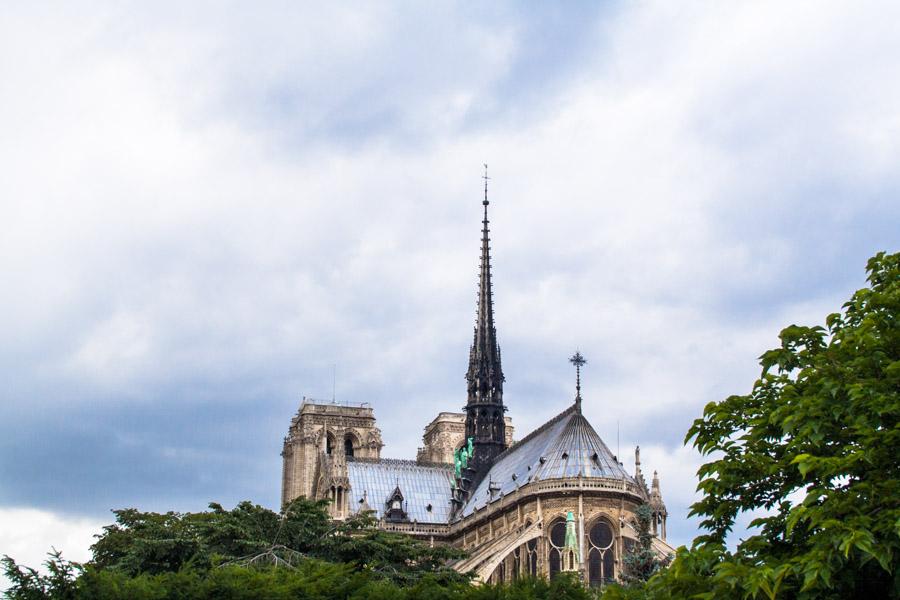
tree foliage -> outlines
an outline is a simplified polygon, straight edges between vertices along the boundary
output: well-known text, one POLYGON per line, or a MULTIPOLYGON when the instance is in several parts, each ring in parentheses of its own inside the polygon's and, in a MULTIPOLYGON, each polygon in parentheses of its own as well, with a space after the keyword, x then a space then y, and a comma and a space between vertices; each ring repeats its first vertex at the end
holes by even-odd
POLYGON ((862 596, 886 597, 898 595, 898 557, 900 553, 900 358, 900 254, 878 254, 867 263, 869 286, 856 292, 839 313, 828 315, 825 327, 788 326, 780 334, 781 345, 761 356, 762 373, 749 393, 706 405, 702 418, 695 420, 686 437, 700 452, 715 458, 699 469, 701 500, 692 506, 692 514, 701 516, 707 533, 696 540, 694 545, 721 559, 713 568, 717 579, 753 597, 841 598, 862 596), (739 515, 749 512, 758 515, 750 524, 757 531, 739 544, 733 554, 719 552, 739 515))
POLYGON ((81 565, 64 560, 60 552, 54 549, 48 554, 48 558, 44 564, 48 574, 42 574, 33 568, 17 565, 13 559, 6 555, 0 561, 3 567, 4 574, 11 584, 5 593, 8 598, 13 598, 17 600, 41 600, 45 599, 62 600, 70 600, 77 597, 75 581, 77 576, 83 573, 81 565))
MULTIPOLYGON (((60 560, 60 564, 69 571, 61 583, 49 584, 49 578, 28 577, 6 592, 6 597, 12 600, 160 600, 166 598, 185 600, 292 600, 296 599, 337 600, 587 600, 597 597, 596 593, 586 589, 577 577, 559 576, 551 582, 541 579, 522 579, 511 584, 474 586, 467 582, 450 581, 428 574, 413 582, 401 583, 378 576, 371 571, 346 563, 334 563, 310 558, 302 561, 293 569, 270 567, 256 568, 234 565, 228 565, 204 571, 189 567, 174 571, 130 575, 115 569, 103 569, 90 565, 83 567, 60 560)), ((8 558, 3 562, 9 577, 12 571, 30 572, 8 558)))
POLYGON ((638 534, 638 542, 630 551, 626 551, 623 557, 622 581, 627 584, 644 582, 668 563, 666 559, 660 559, 652 547, 653 536, 651 532, 652 510, 648 504, 642 504, 635 510, 635 523, 638 534))
POLYGON ((370 571, 375 575, 402 583, 413 583, 424 575, 443 581, 467 581, 466 577, 445 566, 448 561, 463 555, 459 550, 442 546, 432 547, 410 537, 377 529, 372 516, 360 515, 335 524, 327 514, 327 501, 311 501, 301 497, 291 503, 281 515, 261 506, 244 501, 228 512, 214 502, 208 511, 197 513, 150 513, 129 509, 115 510, 116 523, 106 526, 93 547, 92 567, 120 572, 130 576, 175 572, 188 567, 203 571, 222 564, 241 560, 266 551, 277 545, 304 556, 330 562, 350 564, 370 571))

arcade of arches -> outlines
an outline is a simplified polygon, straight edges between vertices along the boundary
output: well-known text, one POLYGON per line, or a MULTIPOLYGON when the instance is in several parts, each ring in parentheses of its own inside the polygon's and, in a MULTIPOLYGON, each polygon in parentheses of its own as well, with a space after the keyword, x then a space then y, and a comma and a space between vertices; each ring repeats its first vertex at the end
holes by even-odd
POLYGON ((585 528, 583 542, 575 548, 566 548, 566 518, 558 517, 553 520, 543 535, 515 547, 496 567, 488 579, 491 583, 510 582, 524 576, 546 575, 551 579, 561 572, 582 572, 584 580, 594 587, 615 581, 621 566, 620 558, 636 541, 631 537, 620 537, 617 541, 614 523, 606 516, 595 517, 585 528))

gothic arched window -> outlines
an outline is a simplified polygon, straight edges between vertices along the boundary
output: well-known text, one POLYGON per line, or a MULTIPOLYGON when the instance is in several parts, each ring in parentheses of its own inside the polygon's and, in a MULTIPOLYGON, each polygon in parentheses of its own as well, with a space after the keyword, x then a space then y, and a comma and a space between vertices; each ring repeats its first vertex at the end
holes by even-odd
POLYGON ((550 543, 548 548, 549 554, 548 558, 549 574, 551 579, 557 575, 563 568, 563 549, 565 545, 566 523, 564 520, 557 520, 551 526, 549 532, 549 539, 550 543))
POLYGON ((527 568, 526 573, 532 577, 537 577, 538 571, 538 539, 531 539, 526 544, 526 566, 527 568))
POLYGON ((344 441, 344 450, 345 456, 350 457, 354 457, 354 441, 352 435, 346 434, 344 441))
POLYGON ((334 448, 334 439, 331 433, 328 433, 326 437, 326 455, 332 455, 334 448))
POLYGON ((607 521, 599 519, 589 528, 588 539, 588 568, 589 582, 591 586, 596 586, 613 581, 615 574, 615 553, 613 529, 607 521))

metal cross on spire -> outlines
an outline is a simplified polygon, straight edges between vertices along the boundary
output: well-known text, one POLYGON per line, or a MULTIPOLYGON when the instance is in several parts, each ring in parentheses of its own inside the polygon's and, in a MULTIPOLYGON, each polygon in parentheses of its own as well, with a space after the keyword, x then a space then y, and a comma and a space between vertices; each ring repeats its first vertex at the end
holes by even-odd
POLYGON ((487 174, 488 170, 488 164, 483 162, 484 170, 484 174, 482 178, 484 179, 484 199, 483 203, 486 207, 489 204, 488 199, 488 180, 490 179, 487 174))
POLYGON ((581 403, 580 368, 587 362, 577 349, 576 352, 569 360, 576 368, 576 404, 579 411, 581 403))

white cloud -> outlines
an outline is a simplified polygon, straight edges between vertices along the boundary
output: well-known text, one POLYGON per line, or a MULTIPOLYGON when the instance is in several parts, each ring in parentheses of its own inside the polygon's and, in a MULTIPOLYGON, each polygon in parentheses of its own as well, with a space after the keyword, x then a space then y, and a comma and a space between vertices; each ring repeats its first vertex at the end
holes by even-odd
MULTIPOLYGON (((43 564, 47 557, 47 553, 54 549, 60 551, 64 559, 76 562, 85 562, 91 558, 90 547, 95 541, 93 536, 101 532, 103 524, 94 520, 67 516, 47 511, 25 508, 0 507, 0 553, 12 557, 18 565, 34 568, 46 574, 43 564)), ((0 574, 0 589, 8 588, 9 582, 0 574)))

